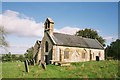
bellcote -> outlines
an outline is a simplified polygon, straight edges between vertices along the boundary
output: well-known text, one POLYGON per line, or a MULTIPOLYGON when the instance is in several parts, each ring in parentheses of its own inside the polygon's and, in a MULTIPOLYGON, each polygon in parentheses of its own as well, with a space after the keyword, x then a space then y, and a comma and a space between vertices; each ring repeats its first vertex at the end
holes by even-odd
POLYGON ((44 31, 46 31, 50 34, 52 35, 53 33, 54 26, 54 22, 51 18, 47 18, 44 24, 44 31))

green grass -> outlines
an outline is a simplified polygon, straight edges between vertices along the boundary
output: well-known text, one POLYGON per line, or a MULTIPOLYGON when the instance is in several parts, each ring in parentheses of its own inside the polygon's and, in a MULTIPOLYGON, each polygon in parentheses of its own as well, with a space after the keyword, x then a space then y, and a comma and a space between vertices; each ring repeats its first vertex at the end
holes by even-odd
POLYGON ((47 65, 47 69, 45 70, 41 68, 43 67, 39 66, 29 66, 30 71, 29 73, 25 72, 24 63, 22 62, 8 62, 2 63, 2 77, 5 78, 117 78, 118 76, 117 77, 118 71, 118 61, 113 60, 111 61, 98 61, 100 62, 95 61, 83 62, 76 63, 72 63, 71 66, 65 67, 58 66, 52 65, 47 65))

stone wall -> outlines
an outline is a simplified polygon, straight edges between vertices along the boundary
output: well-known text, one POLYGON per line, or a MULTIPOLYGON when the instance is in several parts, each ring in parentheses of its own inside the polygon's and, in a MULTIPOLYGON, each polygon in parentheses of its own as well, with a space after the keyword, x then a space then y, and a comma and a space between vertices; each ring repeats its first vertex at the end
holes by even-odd
POLYGON ((72 47, 58 46, 53 46, 53 52, 52 56, 53 58, 52 59, 54 60, 68 62, 81 62, 85 61, 96 60, 96 56, 100 56, 99 57, 100 60, 104 60, 104 50, 100 49, 94 49, 84 48, 72 47), (65 50, 69 51, 69 59, 64 59, 64 52, 65 50), (85 54, 85 56, 82 55, 85 54), (91 59, 90 57, 91 55, 91 59))
POLYGON ((34 49, 33 54, 33 59, 35 59, 35 61, 38 65, 39 60, 41 60, 41 53, 40 42, 39 44, 37 40, 33 48, 34 49))
POLYGON ((41 43, 41 60, 44 61, 45 61, 45 55, 48 55, 48 61, 51 60, 52 60, 52 52, 53 44, 49 37, 48 36, 46 32, 44 32, 44 36, 41 43), (48 52, 45 52, 45 44, 47 40, 48 44, 48 52))
POLYGON ((38 51, 38 46, 37 42, 36 42, 33 48, 34 50, 33 55, 33 59, 35 56, 38 51))

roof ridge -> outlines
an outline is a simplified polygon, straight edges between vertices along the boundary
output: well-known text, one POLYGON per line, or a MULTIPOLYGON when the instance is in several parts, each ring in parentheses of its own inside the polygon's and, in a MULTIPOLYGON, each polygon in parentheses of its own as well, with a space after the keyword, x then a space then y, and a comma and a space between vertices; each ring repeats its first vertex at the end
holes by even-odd
POLYGON ((66 35, 79 37, 84 38, 82 36, 78 36, 70 34, 61 33, 57 32, 53 32, 54 35, 54 33, 57 34, 61 34, 66 35))
POLYGON ((62 34, 66 35, 70 35, 72 34, 67 34, 58 32, 54 32, 52 33, 62 34))
POLYGON ((54 35, 54 33, 57 34, 61 34, 65 35, 74 36, 86 39, 96 40, 95 39, 83 37, 81 36, 79 36, 68 34, 56 32, 53 32, 54 35))

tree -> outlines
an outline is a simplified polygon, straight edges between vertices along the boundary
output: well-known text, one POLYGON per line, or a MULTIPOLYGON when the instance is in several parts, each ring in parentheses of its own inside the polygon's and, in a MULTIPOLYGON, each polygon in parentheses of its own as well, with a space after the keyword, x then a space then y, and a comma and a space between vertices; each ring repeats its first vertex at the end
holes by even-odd
POLYGON ((19 61, 17 60, 22 61, 26 60, 24 59, 26 58, 22 55, 19 55, 19 56, 15 54, 11 54, 11 52, 7 53, 9 54, 3 54, 2 57, 2 62, 7 61, 19 61))
POLYGON ((33 58, 33 54, 34 48, 33 47, 29 48, 28 51, 27 49, 25 54, 24 54, 26 59, 32 59, 33 58))
POLYGON ((22 56, 24 55, 20 55, 18 58, 18 60, 23 61, 26 59, 22 56))
POLYGON ((77 36, 81 36, 86 38, 97 39, 104 47, 105 45, 105 39, 104 39, 99 35, 98 35, 97 31, 90 29, 89 29, 85 28, 87 29, 77 31, 75 35, 77 36))
POLYGON ((4 27, 0 26, 0 47, 7 47, 8 45, 7 40, 6 42, 5 37, 7 33, 4 27))
POLYGON ((7 55, 6 53, 2 60, 7 61, 12 61, 12 56, 10 51, 7 55))
POLYGON ((5 61, 6 61, 6 54, 2 54, 2 62, 5 61))
POLYGON ((120 55, 119 57, 118 52, 120 52, 120 39, 117 39, 117 40, 111 43, 109 47, 108 45, 105 50, 106 56, 109 57, 113 57, 113 59, 119 59, 120 61, 120 55))
POLYGON ((12 54, 12 61, 18 60, 17 59, 17 58, 15 54, 12 54))

